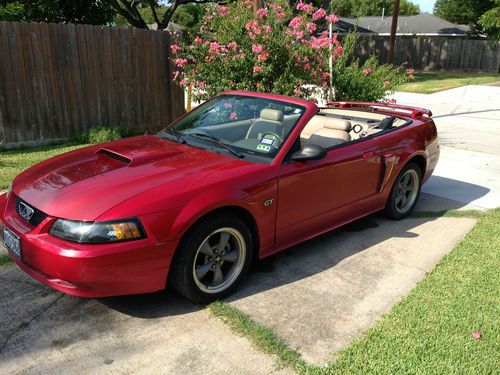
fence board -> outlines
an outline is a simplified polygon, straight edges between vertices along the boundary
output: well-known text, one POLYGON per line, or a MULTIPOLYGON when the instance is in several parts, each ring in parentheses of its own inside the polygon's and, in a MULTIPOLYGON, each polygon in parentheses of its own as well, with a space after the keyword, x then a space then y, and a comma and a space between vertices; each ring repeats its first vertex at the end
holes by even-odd
POLYGON ((184 111, 183 91, 176 85, 171 84, 171 73, 168 60, 169 38, 166 32, 81 25, 61 24, 0 22, 0 114, 0 145, 34 141, 75 137, 93 125, 122 125, 134 132, 157 131, 184 111))
MULTIPOLYGON (((500 42, 495 43, 485 40, 438 37, 397 37, 393 63, 398 64, 406 63, 414 68, 478 70, 493 72, 500 72, 500 42)), ((363 62, 371 55, 376 55, 381 63, 385 63, 388 49, 388 37, 382 36, 361 36, 356 51, 356 56, 363 62)))

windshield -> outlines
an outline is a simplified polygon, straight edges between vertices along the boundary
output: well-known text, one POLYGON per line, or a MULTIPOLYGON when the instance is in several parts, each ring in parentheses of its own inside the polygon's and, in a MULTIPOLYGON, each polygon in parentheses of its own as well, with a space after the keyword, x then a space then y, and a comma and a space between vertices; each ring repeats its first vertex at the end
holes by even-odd
POLYGON ((195 109, 169 127, 161 131, 157 136, 176 140, 190 144, 195 143, 199 147, 200 143, 215 147, 236 157, 242 158, 251 155, 273 159, 286 139, 305 111, 304 107, 284 102, 255 97, 232 95, 222 95, 214 98, 195 109))

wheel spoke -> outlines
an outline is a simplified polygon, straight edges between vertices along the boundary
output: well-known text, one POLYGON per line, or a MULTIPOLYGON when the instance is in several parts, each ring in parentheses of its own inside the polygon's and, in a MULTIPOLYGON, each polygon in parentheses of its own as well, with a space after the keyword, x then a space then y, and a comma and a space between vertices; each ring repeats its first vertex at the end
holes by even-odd
POLYGON ((403 195, 402 194, 398 194, 395 199, 395 204, 397 205, 399 204, 401 200, 403 195))
POLYGON ((409 187, 409 184, 411 180, 411 176, 408 172, 408 175, 407 173, 403 179, 402 184, 405 189, 409 187))
POLYGON ((216 285, 221 283, 224 279, 224 277, 220 266, 218 265, 217 264, 214 271, 214 275, 212 285, 216 285))
POLYGON ((236 250, 234 250, 222 256, 222 258, 223 260, 228 262, 233 263, 237 261, 239 257, 239 252, 236 250))
POLYGON ((200 252, 208 256, 213 256, 214 254, 212 249, 208 241, 205 241, 200 249, 200 252))
POLYGON ((405 194, 402 194, 401 201, 401 208, 404 208, 406 206, 407 202, 407 198, 405 194))
POLYGON ((228 243, 230 236, 230 234, 226 232, 221 232, 218 248, 219 252, 224 250, 226 246, 228 243))
POLYGON ((211 268, 212 263, 210 262, 208 262, 196 268, 196 277, 200 280, 206 275, 211 268))

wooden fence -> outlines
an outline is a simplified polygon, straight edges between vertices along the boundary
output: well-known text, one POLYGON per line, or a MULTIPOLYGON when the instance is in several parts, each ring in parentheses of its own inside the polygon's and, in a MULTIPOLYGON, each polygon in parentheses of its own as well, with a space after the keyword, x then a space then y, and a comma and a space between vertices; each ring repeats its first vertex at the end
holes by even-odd
MULTIPOLYGON (((394 63, 399 65, 405 63, 414 68, 421 69, 427 68, 435 69, 478 70, 492 72, 500 72, 500 43, 493 43, 487 40, 481 40, 446 37, 404 37, 397 37, 394 54, 394 63)), ((355 53, 363 61, 373 54, 379 57, 381 64, 386 62, 389 43, 389 38, 382 36, 361 36, 355 53)))
POLYGON ((17 143, 75 137, 93 125, 120 125, 134 132, 157 131, 184 111, 184 97, 182 92, 171 80, 171 69, 168 61, 169 47, 169 36, 167 32, 92 26, 86 25, 0 22, 0 147, 17 143))

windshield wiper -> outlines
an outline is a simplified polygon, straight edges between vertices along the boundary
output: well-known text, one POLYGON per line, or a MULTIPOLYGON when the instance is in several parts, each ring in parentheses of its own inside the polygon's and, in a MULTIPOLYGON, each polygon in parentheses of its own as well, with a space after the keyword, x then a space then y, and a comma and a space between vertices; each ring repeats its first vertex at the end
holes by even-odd
POLYGON ((245 155, 233 149, 228 145, 216 137, 208 134, 195 132, 190 132, 192 133, 188 133, 188 135, 199 138, 206 139, 212 141, 221 147, 227 150, 239 158, 243 158, 246 156, 245 155))
POLYGON ((182 136, 179 132, 172 127, 169 127, 164 130, 164 134, 165 134, 167 139, 172 140, 181 144, 186 144, 187 142, 182 136))

